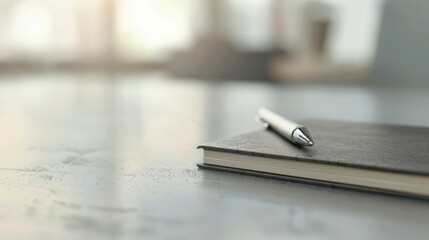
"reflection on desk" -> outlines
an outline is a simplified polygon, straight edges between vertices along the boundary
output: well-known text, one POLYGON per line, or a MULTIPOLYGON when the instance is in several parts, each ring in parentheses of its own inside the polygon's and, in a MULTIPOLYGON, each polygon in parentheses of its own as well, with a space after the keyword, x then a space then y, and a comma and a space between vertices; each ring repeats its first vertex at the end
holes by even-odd
POLYGON ((261 128, 252 120, 256 110, 262 105, 295 119, 315 118, 428 126, 429 114, 425 105, 429 100, 429 89, 380 89, 360 87, 326 86, 274 86, 269 84, 233 82, 209 83, 142 76, 122 76, 108 81, 101 76, 78 74, 47 75, 2 77, 0 84, 0 169, 1 173, 0 198, 0 238, 65 239, 87 238, 150 239, 238 239, 283 238, 352 239, 372 238, 379 239, 424 239, 428 234, 429 206, 427 202, 419 200, 334 189, 225 173, 199 171, 195 164, 201 161, 202 153, 194 148, 200 143, 236 135, 261 128))

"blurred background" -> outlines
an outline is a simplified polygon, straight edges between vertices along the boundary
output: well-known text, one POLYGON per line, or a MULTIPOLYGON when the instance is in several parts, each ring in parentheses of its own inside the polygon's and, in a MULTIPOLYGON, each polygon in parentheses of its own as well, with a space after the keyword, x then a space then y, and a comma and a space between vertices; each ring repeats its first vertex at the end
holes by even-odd
POLYGON ((429 2, 422 0, 401 1, 397 0, 238 0, 72 0, 65 1, 50 0, 0 0, 0 73, 43 71, 85 71, 109 69, 117 71, 160 72, 179 78, 267 81, 283 83, 330 83, 359 84, 378 83, 394 85, 428 85, 426 64, 428 50, 425 45, 429 39, 429 2))

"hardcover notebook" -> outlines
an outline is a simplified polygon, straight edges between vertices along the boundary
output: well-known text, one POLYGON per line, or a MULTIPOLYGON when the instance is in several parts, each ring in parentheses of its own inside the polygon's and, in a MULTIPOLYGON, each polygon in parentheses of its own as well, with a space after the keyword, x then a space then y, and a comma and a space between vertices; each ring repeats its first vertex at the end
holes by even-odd
POLYGON ((270 130, 263 130, 198 146, 204 150, 203 164, 198 164, 199 168, 218 170, 278 179, 291 180, 345 188, 365 190, 429 198, 429 128, 343 122, 312 120, 301 123, 310 130, 315 143, 313 147, 298 147, 270 130))

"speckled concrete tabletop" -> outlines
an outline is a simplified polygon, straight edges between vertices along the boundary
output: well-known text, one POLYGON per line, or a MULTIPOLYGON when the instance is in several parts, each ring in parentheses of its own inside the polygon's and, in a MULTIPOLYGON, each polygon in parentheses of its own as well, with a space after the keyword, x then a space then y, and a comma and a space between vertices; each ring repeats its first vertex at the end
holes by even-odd
POLYGON ((429 202, 420 200, 335 189, 197 169, 196 164, 202 160, 202 151, 194 149, 198 144, 259 129, 252 119, 258 107, 265 106, 295 119, 315 118, 429 126, 429 89, 393 89, 334 86, 275 86, 259 83, 229 82, 207 83, 194 80, 177 80, 156 76, 129 75, 106 79, 103 75, 92 74, 2 75, 0 85, 0 239, 267 239, 426 239, 429 234, 429 202))

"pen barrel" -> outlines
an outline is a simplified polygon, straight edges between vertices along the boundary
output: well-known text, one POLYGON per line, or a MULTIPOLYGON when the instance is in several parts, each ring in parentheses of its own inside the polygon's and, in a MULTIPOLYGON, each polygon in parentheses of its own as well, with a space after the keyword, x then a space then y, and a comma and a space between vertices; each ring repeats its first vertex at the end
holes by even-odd
POLYGON ((303 127, 303 126, 295 122, 286 119, 266 109, 260 109, 258 112, 259 117, 269 125, 269 128, 271 128, 276 132, 282 136, 293 142, 294 142, 293 138, 293 132, 298 128, 303 127))

